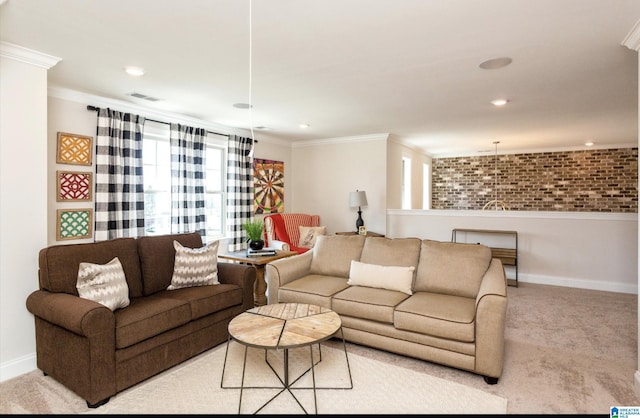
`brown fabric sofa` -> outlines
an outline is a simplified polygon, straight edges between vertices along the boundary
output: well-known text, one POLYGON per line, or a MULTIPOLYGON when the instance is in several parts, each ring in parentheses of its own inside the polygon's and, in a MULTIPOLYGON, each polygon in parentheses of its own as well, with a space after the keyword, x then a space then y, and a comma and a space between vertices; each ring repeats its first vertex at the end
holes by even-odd
POLYGON ((266 270, 268 303, 293 302, 316 304, 336 311, 341 316, 345 340, 473 372, 483 376, 488 384, 496 384, 502 373, 504 353, 504 335, 507 301, 507 284, 501 260, 491 258, 491 250, 483 245, 443 242, 413 238, 394 238, 337 235, 318 237, 314 249, 304 254, 268 263, 266 270), (372 278, 364 276, 359 284, 349 284, 354 278, 356 265, 352 260, 367 264, 372 278), (412 277, 405 272, 411 266, 415 267, 412 277), (390 269, 379 266, 399 266, 390 269))
POLYGON ((105 403, 115 394, 227 340, 229 321, 238 314, 254 306, 253 286, 255 279, 255 270, 249 266, 227 263, 218 263, 218 279, 221 284, 168 290, 172 278, 175 255, 173 240, 180 242, 184 247, 199 248, 203 245, 199 233, 136 238, 123 238, 95 243, 51 246, 39 252, 39 290, 33 292, 26 301, 27 308, 35 316, 37 367, 85 399, 89 407, 96 407, 105 403), (113 311, 99 303, 79 297, 76 288, 79 262, 105 264, 117 256, 121 262, 129 289, 130 306, 113 311))

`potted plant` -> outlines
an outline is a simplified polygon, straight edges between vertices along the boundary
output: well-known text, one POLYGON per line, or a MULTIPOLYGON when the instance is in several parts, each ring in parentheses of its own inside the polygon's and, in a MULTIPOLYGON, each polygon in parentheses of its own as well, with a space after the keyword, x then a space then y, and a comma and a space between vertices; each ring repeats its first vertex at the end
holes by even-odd
POLYGON ((263 235, 264 227, 264 223, 258 219, 246 221, 242 224, 242 228, 244 229, 247 234, 250 249, 259 250, 264 247, 263 235))

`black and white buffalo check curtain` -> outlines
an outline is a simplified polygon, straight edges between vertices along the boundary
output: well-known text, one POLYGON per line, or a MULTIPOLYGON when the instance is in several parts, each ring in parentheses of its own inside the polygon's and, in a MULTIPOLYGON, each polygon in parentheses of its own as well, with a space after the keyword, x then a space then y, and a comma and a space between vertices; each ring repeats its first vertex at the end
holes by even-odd
POLYGON ((100 108, 98 112, 97 138, 96 143, 95 240, 100 241, 124 237, 136 237, 144 235, 144 202, 142 148, 143 127, 145 119, 137 115, 100 108))
POLYGON ((204 181, 205 165, 205 143, 207 133, 205 129, 189 127, 174 123, 170 123, 171 170, 171 198, 172 202, 171 215, 171 229, 172 233, 198 232, 202 237, 206 236, 205 201, 205 186, 204 181))
POLYGON ((253 158, 251 153, 253 141, 249 138, 244 138, 230 134, 228 144, 227 185, 227 227, 229 235, 229 251, 237 251, 246 248, 246 244, 243 231, 241 225, 252 217, 253 213, 253 199, 254 195, 253 180, 253 158))

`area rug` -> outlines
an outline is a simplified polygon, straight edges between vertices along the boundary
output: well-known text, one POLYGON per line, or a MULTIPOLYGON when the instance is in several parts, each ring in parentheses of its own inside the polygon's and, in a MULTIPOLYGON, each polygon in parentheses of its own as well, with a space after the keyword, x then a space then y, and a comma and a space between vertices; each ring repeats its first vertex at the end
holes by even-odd
MULTIPOLYGON (((278 376, 283 377, 283 351, 271 351, 266 354, 273 371, 265 361, 265 351, 253 348, 248 348, 244 386, 253 388, 243 390, 240 414, 287 414, 314 413, 316 405, 318 414, 507 414, 507 399, 456 383, 353 354, 345 355, 345 351, 323 346, 320 352, 314 349, 314 372, 317 389, 314 401, 312 372, 309 368, 311 360, 309 348, 289 350, 289 374, 293 383, 291 391, 296 397, 285 391, 259 410, 260 407, 281 390, 255 387, 272 387, 281 384, 278 376)), ((240 389, 225 389, 220 386, 237 387, 241 383, 244 347, 232 341, 229 347, 225 344, 116 395, 105 405, 86 412, 90 414, 237 414, 240 400, 240 389)))

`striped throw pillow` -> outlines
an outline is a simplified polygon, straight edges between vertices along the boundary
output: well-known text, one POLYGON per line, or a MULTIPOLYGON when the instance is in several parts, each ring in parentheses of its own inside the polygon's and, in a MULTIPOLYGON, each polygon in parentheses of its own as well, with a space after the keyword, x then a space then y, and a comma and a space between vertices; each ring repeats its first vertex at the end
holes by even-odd
POLYGON ((104 305, 113 311, 117 309, 129 306, 130 300, 128 295, 129 289, 126 281, 125 274, 119 259, 116 257, 109 262, 103 265, 84 262, 80 262, 76 287, 81 298, 89 299, 104 305))
POLYGON ((175 257, 174 270, 170 285, 166 290, 172 290, 189 287, 212 285, 219 284, 218 277, 217 257, 219 242, 218 240, 204 247, 195 249, 184 247, 177 241, 173 241, 176 252, 175 257))

